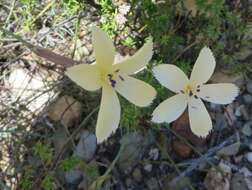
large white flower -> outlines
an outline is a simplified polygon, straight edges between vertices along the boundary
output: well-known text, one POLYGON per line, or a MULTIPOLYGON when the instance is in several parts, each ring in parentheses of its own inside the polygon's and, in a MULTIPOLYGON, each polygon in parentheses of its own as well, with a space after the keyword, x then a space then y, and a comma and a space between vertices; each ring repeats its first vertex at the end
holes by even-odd
POLYGON ((177 94, 161 103, 158 107, 154 110, 152 120, 157 123, 165 122, 169 123, 175 120, 184 112, 188 104, 189 119, 192 132, 198 136, 202 137, 206 137, 209 133, 212 128, 212 122, 210 117, 201 99, 214 103, 219 104, 228 104, 232 102, 238 94, 239 90, 234 84, 228 83, 208 84, 204 84, 209 80, 213 73, 216 65, 214 56, 209 48, 204 47, 201 51, 198 57, 194 66, 191 74, 190 79, 177 67, 175 65, 165 64, 157 66, 153 69, 154 74, 157 80, 164 86, 177 94))
POLYGON ((99 143, 107 139, 118 127, 120 119, 120 104, 116 92, 118 92, 128 100, 134 104, 141 107, 149 105, 156 96, 156 92, 154 88, 148 84, 144 82, 129 76, 144 68, 152 57, 153 51, 153 42, 150 40, 133 56, 116 63, 115 56, 115 49, 112 40, 100 29, 94 26, 92 29, 93 44, 96 60, 95 64, 90 65, 86 64, 81 64, 67 68, 66 75, 73 81, 83 88, 90 91, 94 91, 102 88, 102 96, 100 109, 98 114, 98 118, 96 126, 96 134, 98 143, 99 143))

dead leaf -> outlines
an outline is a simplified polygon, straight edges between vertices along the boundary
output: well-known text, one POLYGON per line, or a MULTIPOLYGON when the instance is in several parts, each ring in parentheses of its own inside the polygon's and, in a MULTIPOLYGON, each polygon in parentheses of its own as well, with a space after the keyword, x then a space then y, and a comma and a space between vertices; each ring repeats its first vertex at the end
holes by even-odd
POLYGON ((188 113, 186 110, 172 125, 172 129, 181 136, 186 139, 193 144, 197 145, 201 145, 205 144, 206 140, 207 139, 198 137, 192 133, 190 126, 188 113))
POLYGON ((68 67, 72 66, 76 64, 80 64, 81 62, 73 60, 74 59, 68 58, 66 57, 55 53, 47 49, 39 47, 35 47, 34 50, 34 51, 37 55, 46 59, 52 62, 63 66, 64 67, 68 67))
POLYGON ((190 156, 192 152, 191 146, 190 148, 187 144, 186 144, 178 140, 174 140, 172 145, 173 147, 173 149, 176 153, 177 154, 181 157, 183 158, 187 158, 190 157, 190 156))

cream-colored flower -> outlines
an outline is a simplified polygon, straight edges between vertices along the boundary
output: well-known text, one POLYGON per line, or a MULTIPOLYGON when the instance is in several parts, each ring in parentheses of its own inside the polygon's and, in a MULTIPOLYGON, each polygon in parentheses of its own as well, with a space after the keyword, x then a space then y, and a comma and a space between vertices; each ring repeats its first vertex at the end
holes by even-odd
POLYGON ((232 102, 238 94, 239 90, 234 84, 228 83, 208 84, 204 84, 209 80, 213 73, 216 65, 214 56, 209 48, 204 47, 201 51, 198 57, 194 66, 191 74, 190 79, 177 67, 175 65, 165 64, 157 66, 153 69, 154 74, 157 80, 164 86, 177 94, 161 103, 154 111, 152 120, 157 123, 165 122, 169 123, 175 120, 184 112, 188 104, 189 119, 192 132, 198 136, 202 137, 206 137, 209 133, 212 128, 212 122, 204 104, 201 99, 214 103, 219 104, 228 104, 232 102))
POLYGON ((98 143, 100 143, 107 139, 118 127, 120 119, 120 103, 116 91, 118 92, 129 101, 136 105, 141 107, 149 105, 156 96, 156 92, 154 88, 148 84, 144 82, 129 76, 145 67, 152 57, 153 51, 153 44, 150 39, 135 55, 116 63, 115 56, 115 49, 112 40, 100 29, 96 27, 92 28, 93 45, 96 59, 95 63, 91 65, 85 64, 80 64, 67 69, 66 74, 73 81, 83 88, 90 91, 94 91, 102 88, 102 94, 101 103, 96 126, 96 134, 98 143))

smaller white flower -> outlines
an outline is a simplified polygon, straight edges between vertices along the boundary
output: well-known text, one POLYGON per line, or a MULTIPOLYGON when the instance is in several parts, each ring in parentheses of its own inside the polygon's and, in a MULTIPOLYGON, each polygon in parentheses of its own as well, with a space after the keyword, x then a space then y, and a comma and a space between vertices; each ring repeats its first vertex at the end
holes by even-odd
POLYGON ((122 5, 120 5, 118 9, 119 13, 123 14, 121 15, 126 15, 130 10, 130 5, 124 4, 122 5))
POLYGON ((161 103, 154 111, 152 121, 159 123, 165 122, 169 123, 175 120, 184 112, 188 104, 188 109, 189 115, 190 125, 192 132, 198 136, 202 137, 206 137, 212 129, 212 122, 210 116, 207 111, 201 99, 214 103, 219 104, 228 104, 232 102, 239 93, 239 89, 234 84, 228 83, 208 84, 204 84, 209 80, 213 73, 216 65, 214 56, 209 48, 204 47, 201 51, 198 57, 194 66, 191 74, 190 79, 177 67, 175 65, 165 64, 157 66, 153 69, 154 74, 157 80, 164 86, 177 94, 161 103))

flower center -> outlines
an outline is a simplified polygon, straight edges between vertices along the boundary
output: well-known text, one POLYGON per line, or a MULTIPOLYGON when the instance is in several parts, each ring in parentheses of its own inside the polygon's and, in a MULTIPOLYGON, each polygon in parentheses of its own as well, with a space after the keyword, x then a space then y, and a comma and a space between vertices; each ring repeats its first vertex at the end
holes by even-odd
POLYGON ((194 97, 194 98, 198 99, 198 95, 197 97, 198 92, 200 92, 200 85, 197 85, 195 88, 195 86, 191 84, 188 84, 184 87, 185 88, 180 91, 182 94, 186 94, 190 97, 194 97))
POLYGON ((124 81, 124 79, 120 73, 119 74, 120 70, 115 70, 115 71, 108 73, 102 73, 101 76, 102 83, 108 84, 112 86, 113 88, 115 87, 117 82, 118 82, 118 80, 124 81))

